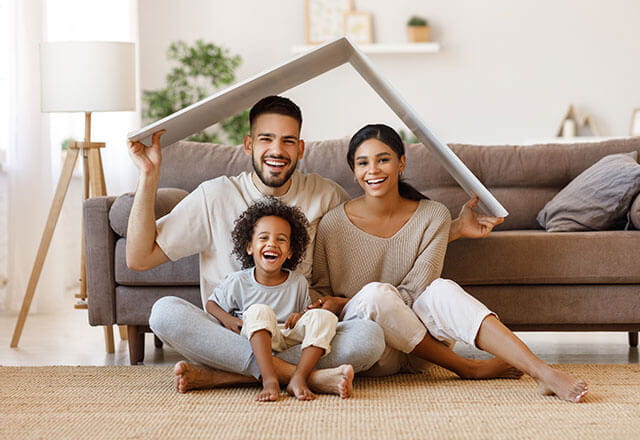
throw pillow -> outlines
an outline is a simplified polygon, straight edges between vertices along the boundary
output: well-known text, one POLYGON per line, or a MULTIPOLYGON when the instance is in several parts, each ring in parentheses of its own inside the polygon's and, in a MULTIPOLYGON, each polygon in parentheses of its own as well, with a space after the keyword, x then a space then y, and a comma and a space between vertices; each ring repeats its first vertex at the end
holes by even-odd
MULTIPOLYGON (((109 212, 109 219, 111 227, 119 236, 126 237, 129 216, 133 202, 134 197, 134 193, 126 193, 119 196, 114 202, 109 212)), ((157 219, 167 214, 188 194, 187 191, 177 188, 159 188, 157 192, 155 207, 155 217, 157 219)))
POLYGON ((607 155, 579 175, 557 194, 538 214, 537 219, 539 224, 549 232, 600 230, 616 229, 624 227, 626 220, 625 216, 634 198, 640 191, 640 166, 637 162, 638 153, 634 151, 629 153, 607 155))

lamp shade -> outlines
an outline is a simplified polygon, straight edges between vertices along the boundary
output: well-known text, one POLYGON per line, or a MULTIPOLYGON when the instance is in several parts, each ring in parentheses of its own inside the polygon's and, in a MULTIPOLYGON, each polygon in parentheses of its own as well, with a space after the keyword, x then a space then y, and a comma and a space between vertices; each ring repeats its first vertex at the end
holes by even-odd
POLYGON ((47 42, 41 44, 41 108, 43 112, 90 112, 113 111, 135 111, 135 52, 134 43, 120 42, 92 42, 47 42))

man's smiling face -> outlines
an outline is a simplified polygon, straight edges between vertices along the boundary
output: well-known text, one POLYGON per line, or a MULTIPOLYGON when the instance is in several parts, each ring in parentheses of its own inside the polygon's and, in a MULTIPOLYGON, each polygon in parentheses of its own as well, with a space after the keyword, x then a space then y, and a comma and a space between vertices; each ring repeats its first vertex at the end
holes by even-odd
POLYGON ((245 138, 245 152, 251 155, 255 173, 265 188, 260 189, 272 195, 280 195, 285 193, 290 185, 290 178, 295 170, 298 160, 302 158, 304 150, 304 142, 299 138, 300 132, 300 126, 297 120, 291 117, 273 113, 260 114, 256 119, 251 134, 245 138))

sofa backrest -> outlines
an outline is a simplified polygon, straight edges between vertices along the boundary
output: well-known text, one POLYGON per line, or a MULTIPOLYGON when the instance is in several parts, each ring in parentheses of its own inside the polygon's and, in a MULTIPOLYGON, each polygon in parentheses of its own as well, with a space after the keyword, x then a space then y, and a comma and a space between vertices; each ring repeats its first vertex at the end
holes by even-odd
MULTIPOLYGON (((451 144, 451 149, 506 208, 511 213, 498 229, 540 229, 535 217, 548 201, 573 179, 590 166, 606 155, 640 150, 640 136, 589 143, 552 144, 521 146, 512 145, 486 146, 451 144)), ((182 141, 164 148, 160 187, 178 187, 191 192, 202 181, 222 175, 233 175, 251 169, 251 162, 240 146, 217 145, 182 141)), ((407 145, 407 168, 404 176, 407 182, 429 197, 446 205, 455 217, 463 203, 469 198, 430 151, 421 144, 407 145)), ((308 173, 317 173, 338 182, 352 197, 362 194, 346 162, 348 138, 333 140, 307 142, 304 158, 299 163, 299 170, 308 173)))

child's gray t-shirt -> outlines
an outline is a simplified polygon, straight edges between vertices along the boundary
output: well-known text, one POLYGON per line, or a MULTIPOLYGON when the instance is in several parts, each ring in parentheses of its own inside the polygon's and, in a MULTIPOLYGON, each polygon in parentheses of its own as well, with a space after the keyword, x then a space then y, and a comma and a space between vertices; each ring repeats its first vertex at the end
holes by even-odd
POLYGON ((223 309, 233 315, 242 319, 243 312, 253 304, 263 304, 272 308, 275 313, 279 323, 284 323, 289 315, 294 312, 302 312, 306 306, 310 304, 307 279, 299 273, 287 270, 290 274, 285 282, 276 286, 265 286, 256 282, 254 274, 255 267, 230 273, 213 292, 208 299, 215 302, 223 309))

